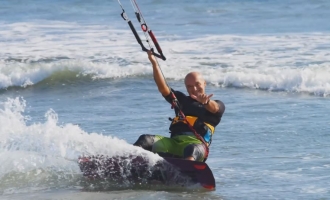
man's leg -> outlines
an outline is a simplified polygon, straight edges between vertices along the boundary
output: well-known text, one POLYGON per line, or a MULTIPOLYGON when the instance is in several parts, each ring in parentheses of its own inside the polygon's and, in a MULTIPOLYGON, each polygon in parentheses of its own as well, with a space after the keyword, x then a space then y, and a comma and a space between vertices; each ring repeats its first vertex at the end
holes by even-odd
POLYGON ((133 145, 135 146, 139 146, 146 150, 156 153, 167 153, 172 152, 172 148, 175 147, 171 138, 164 137, 159 135, 155 135, 143 134, 138 139, 133 145))
POLYGON ((159 135, 154 135, 144 134, 139 137, 137 141, 132 145, 139 146, 146 150, 157 153, 161 156, 166 157, 180 157, 189 160, 203 161, 206 154, 205 150, 204 145, 200 143, 200 141, 194 138, 189 137, 185 136, 180 136, 180 139, 176 139, 164 137, 159 135))
POLYGON ((204 148, 204 144, 198 139, 194 136, 184 135, 178 135, 171 138, 175 141, 177 152, 181 152, 180 154, 182 158, 187 160, 198 161, 203 162, 206 155, 206 149, 204 148))
POLYGON ((135 146, 139 146, 146 150, 151 151, 155 141, 155 137, 157 136, 154 135, 145 134, 141 135, 138 139, 133 145, 135 146))
POLYGON ((203 162, 204 159, 206 155, 206 150, 204 146, 204 144, 188 144, 184 149, 184 153, 183 158, 187 160, 198 161, 203 162))
POLYGON ((157 153, 162 157, 171 157, 182 158, 182 150, 179 150, 176 148, 180 146, 172 139, 167 137, 166 137, 158 135, 152 135, 144 134, 139 137, 137 141, 132 145, 137 146, 139 146, 146 150, 156 153, 157 153))

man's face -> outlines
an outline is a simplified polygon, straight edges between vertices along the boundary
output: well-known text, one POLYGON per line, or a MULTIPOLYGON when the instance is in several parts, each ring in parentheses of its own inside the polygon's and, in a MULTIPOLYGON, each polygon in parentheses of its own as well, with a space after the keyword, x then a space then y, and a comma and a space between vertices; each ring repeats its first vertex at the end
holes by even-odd
POLYGON ((193 95, 197 96, 197 95, 206 93, 205 92, 205 89, 206 83, 204 79, 199 75, 189 75, 191 76, 187 76, 185 80, 185 84, 187 91, 190 96, 193 95))

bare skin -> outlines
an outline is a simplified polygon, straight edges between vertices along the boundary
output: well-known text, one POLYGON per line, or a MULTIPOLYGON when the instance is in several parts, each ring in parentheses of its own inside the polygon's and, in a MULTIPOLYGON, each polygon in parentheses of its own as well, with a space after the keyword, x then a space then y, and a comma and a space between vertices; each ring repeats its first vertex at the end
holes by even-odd
POLYGON ((219 111, 219 104, 214 101, 210 99, 213 95, 214 94, 207 95, 205 92, 206 82, 200 73, 196 72, 191 72, 186 75, 185 80, 185 85, 188 93, 190 97, 203 104, 204 104, 205 108, 212 113, 215 113, 219 111))
MULTIPOLYGON (((188 93, 190 97, 203 104, 207 110, 213 113, 215 113, 219 111, 219 104, 214 101, 210 99, 213 95, 214 94, 207 95, 205 92, 206 82, 203 78, 201 74, 197 72, 191 72, 186 75, 185 80, 185 85, 188 93)), ((163 96, 166 96, 170 94, 170 89, 167 85, 158 65, 156 60, 151 51, 148 51, 148 57, 152 65, 153 69, 153 76, 159 91, 163 96)))
POLYGON ((170 94, 170 89, 167 85, 165 80, 158 65, 156 60, 153 54, 152 55, 152 51, 148 51, 148 57, 150 62, 151 62, 153 69, 153 76, 156 84, 160 93, 164 96, 166 96, 170 94))
MULTIPOLYGON (((208 96, 205 92, 206 82, 203 78, 201 74, 197 72, 191 72, 186 75, 185 80, 184 80, 187 91, 190 97, 203 104, 207 110, 213 113, 214 113, 218 112, 220 108, 218 103, 210 99, 213 95, 214 94, 209 94, 208 96)), ((148 51, 148 57, 150 62, 151 62, 153 69, 153 75, 154 79, 159 91, 163 96, 167 96, 169 95, 171 91, 166 82, 163 76, 155 58, 152 53, 152 51, 148 51)), ((194 157, 190 156, 184 159, 194 161, 194 157)))

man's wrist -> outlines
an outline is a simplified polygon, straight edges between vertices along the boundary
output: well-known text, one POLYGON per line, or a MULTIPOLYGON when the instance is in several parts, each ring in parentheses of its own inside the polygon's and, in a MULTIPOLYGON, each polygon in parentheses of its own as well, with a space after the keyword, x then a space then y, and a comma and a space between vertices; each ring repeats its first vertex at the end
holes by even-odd
POLYGON ((205 105, 209 105, 210 99, 205 103, 203 104, 205 105))

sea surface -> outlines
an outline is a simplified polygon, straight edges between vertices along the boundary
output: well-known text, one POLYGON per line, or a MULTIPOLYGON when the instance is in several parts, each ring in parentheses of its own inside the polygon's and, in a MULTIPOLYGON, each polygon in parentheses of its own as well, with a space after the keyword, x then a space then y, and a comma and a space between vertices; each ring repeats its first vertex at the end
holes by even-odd
MULTIPOLYGON (((152 78, 152 69, 145 52, 141 50, 126 22, 120 16, 122 11, 117 0, 0 0, 0 199, 153 199, 222 199, 226 200, 251 199, 330 199, 330 0, 194 0, 146 0, 137 2, 150 29, 154 32, 167 59, 158 61, 170 87, 186 92, 183 79, 189 71, 200 71, 207 82, 207 92, 225 103, 226 111, 215 133, 207 162, 213 172, 217 186, 215 191, 207 192, 194 188, 142 187, 119 183, 107 188, 97 188, 83 178, 77 163, 78 156, 101 154, 112 156, 125 154, 146 155, 151 164, 161 158, 131 145, 142 133, 168 135, 169 117, 173 117, 174 112, 158 91, 152 78)), ((123 7, 137 30, 145 45, 149 48, 129 0, 121 0, 123 7)))

